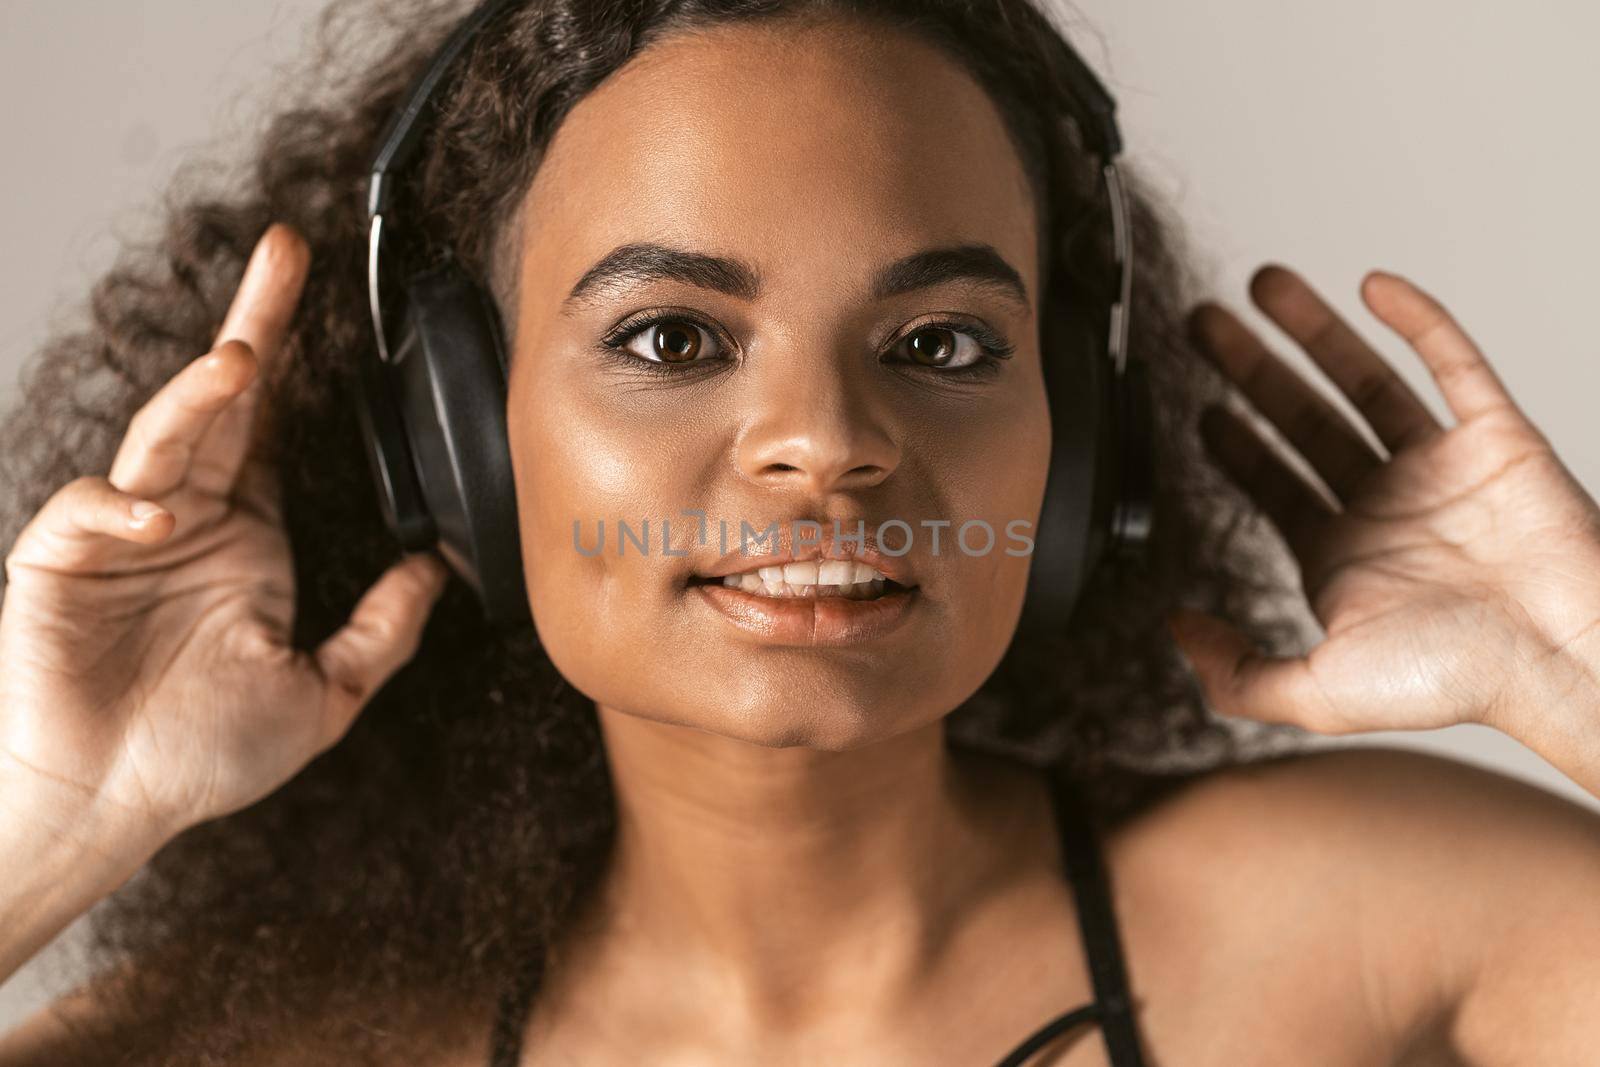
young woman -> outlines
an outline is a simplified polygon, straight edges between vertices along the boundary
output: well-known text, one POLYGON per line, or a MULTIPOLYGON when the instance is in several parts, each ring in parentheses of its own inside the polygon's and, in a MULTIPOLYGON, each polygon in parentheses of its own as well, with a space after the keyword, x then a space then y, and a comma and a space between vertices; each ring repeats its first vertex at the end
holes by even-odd
POLYGON ((1373 270, 1360 295, 1424 360, 1455 418, 1444 426, 1291 268, 1263 266, 1250 293, 1364 414, 1378 449, 1217 302, 1193 303, 1175 227, 1133 182, 1134 277, 1128 354, 1149 369, 1155 413, 1155 536, 1142 560, 1096 571, 1067 626, 1031 624, 1028 553, 891 550, 881 529, 1038 518, 1062 418, 1049 393, 1104 358, 1114 233, 1068 99, 1066 42, 1025 0, 530 0, 497 8, 452 67, 396 210, 417 255, 441 246, 490 291, 508 344, 505 420, 529 623, 491 627, 476 594, 428 551, 394 556, 348 389, 378 341, 367 303, 367 168, 388 118, 463 11, 410 2, 334 10, 314 88, 270 124, 245 187, 179 197, 161 241, 99 284, 91 326, 38 356, 1 431, 7 583, 0 611, 0 977, 94 905, 95 979, 0 1040, 0 1065, 73 1064, 1275 1064, 1581 1064, 1600 1044, 1600 820, 1549 793, 1447 760, 1373 747, 1294 754, 1300 737, 1476 721, 1507 731, 1600 795, 1600 514, 1447 310, 1406 279, 1373 270), (1263 542, 1236 521, 1254 507, 1273 520, 1324 633, 1302 656, 1263 542), (696 534, 684 511, 783 531, 775 551, 753 557, 696 534), (591 551, 601 523, 679 520, 662 551, 591 551), (1301 452, 1321 484, 1306 480, 1225 400, 1230 383, 1301 452), (860 542, 788 538, 800 518, 873 532, 860 542))

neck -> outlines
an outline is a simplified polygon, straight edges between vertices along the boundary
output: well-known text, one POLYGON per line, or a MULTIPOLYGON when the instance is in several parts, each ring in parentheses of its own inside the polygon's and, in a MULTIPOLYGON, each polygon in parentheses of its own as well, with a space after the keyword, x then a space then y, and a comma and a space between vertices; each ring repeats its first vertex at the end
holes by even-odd
POLYGON ((872 1000, 892 1004, 925 982, 959 925, 1013 876, 1047 822, 1042 791, 1024 784, 1008 762, 947 747, 943 721, 845 752, 761 746, 597 707, 618 807, 617 840, 598 896, 596 929, 657 983, 700 998, 710 990, 751 1022, 767 1028, 798 1027, 872 1000))

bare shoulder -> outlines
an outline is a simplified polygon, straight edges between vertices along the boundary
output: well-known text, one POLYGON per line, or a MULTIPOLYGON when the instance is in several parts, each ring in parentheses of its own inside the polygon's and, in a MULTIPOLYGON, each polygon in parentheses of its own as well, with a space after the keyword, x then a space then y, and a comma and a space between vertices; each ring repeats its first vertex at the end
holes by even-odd
POLYGON ((1209 960, 1219 973, 1253 963, 1293 989, 1284 1010, 1326 996, 1334 1009, 1350 1011, 1386 1056, 1445 1049, 1476 1064, 1584 1062, 1600 1038, 1600 813, 1513 777, 1447 757, 1389 746, 1356 743, 1231 767, 1200 776, 1108 834, 1107 858, 1130 908, 1147 916, 1141 933, 1149 944, 1187 944, 1186 961, 1209 960))
POLYGON ((1130 838, 1160 833, 1181 823, 1192 832, 1242 834, 1241 846, 1308 847, 1331 844, 1328 834, 1378 858, 1397 854, 1412 864, 1470 859, 1473 853, 1451 848, 1417 854, 1408 849, 1442 833, 1470 829, 1479 835, 1497 833, 1581 857, 1590 857, 1600 831, 1600 812, 1500 772, 1428 752, 1385 745, 1347 744, 1226 767, 1196 777, 1122 828, 1130 838))

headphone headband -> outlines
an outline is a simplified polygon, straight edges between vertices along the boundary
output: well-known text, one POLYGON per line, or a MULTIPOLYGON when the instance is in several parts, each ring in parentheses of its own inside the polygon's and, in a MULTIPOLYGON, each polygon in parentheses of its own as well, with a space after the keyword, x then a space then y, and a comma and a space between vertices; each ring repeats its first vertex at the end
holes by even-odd
MULTIPOLYGON (((368 274, 369 303, 380 356, 385 363, 394 362, 381 311, 381 255, 386 211, 393 182, 413 161, 426 125, 421 120, 457 57, 490 19, 517 0, 485 0, 456 26, 408 90, 381 137, 370 168, 368 191, 369 241, 368 274)), ((1119 380, 1125 371, 1132 274, 1132 255, 1127 195, 1115 162, 1123 146, 1115 115, 1115 101, 1096 74, 1063 37, 1069 105, 1084 137, 1100 159, 1112 215, 1114 253, 1118 272, 1118 299, 1111 309, 1107 350, 1119 380)))
MULTIPOLYGON (((368 207, 369 217, 382 213, 388 206, 388 175, 404 170, 413 159, 423 129, 419 120, 457 57, 490 19, 517 0, 485 0, 450 33, 420 76, 411 85, 381 137, 370 168, 368 207)), ((1108 161, 1121 154, 1123 144, 1115 118, 1115 102, 1099 78, 1064 38, 1069 103, 1086 140, 1102 161, 1108 161)))
POLYGON ((420 76, 414 80, 380 138, 370 169, 368 192, 368 218, 382 214, 388 206, 389 173, 403 171, 413 161, 424 127, 420 120, 458 55, 474 39, 485 23, 516 0, 486 0, 455 28, 440 47, 420 76))

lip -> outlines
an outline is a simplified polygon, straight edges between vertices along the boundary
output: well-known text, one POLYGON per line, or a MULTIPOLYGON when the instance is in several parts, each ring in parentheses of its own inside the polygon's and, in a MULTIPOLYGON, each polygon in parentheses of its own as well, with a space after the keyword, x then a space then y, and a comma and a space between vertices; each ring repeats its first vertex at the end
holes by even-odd
MULTIPOLYGON (((911 568, 904 557, 885 554, 873 542, 870 526, 862 525, 863 539, 832 537, 829 523, 817 523, 825 528, 816 543, 807 543, 797 548, 793 546, 793 522, 780 526, 776 536, 759 544, 773 543, 774 551, 758 555, 735 550, 706 567, 698 568, 685 579, 695 577, 719 579, 731 574, 745 573, 765 566, 775 566, 793 562, 827 561, 858 561, 873 568, 898 585, 911 589, 917 587, 911 568)), ((879 601, 849 601, 853 603, 874 603, 879 601)), ((759 598, 766 602, 775 598, 759 598)))
POLYGON ((912 568, 904 557, 885 554, 874 540, 872 523, 838 518, 839 536, 834 536, 834 519, 799 516, 780 522, 773 538, 756 543, 773 550, 759 554, 735 550, 685 576, 685 585, 740 630, 769 644, 817 647, 838 647, 868 643, 886 636, 904 624, 923 598, 912 568), (843 597, 768 597, 723 585, 722 578, 768 566, 826 560, 855 561, 872 567, 894 584, 883 595, 869 600, 843 597), (817 540, 795 546, 795 525, 805 520, 817 524, 817 540), (860 528, 863 537, 845 536, 846 531, 860 528))
POLYGON ((689 586, 733 624, 748 633, 774 644, 836 647, 865 643, 889 634, 903 624, 922 596, 915 586, 894 591, 873 599, 859 600, 836 596, 816 597, 767 597, 715 583, 689 586))

